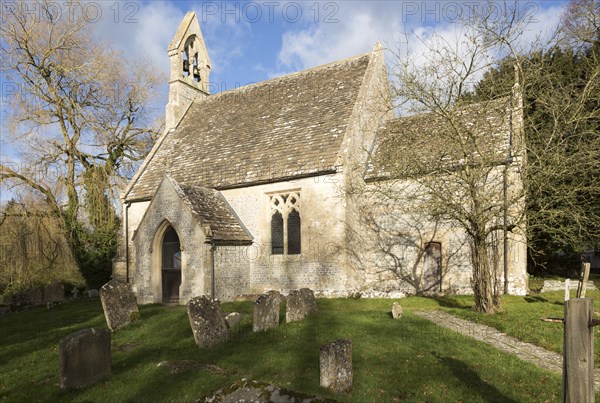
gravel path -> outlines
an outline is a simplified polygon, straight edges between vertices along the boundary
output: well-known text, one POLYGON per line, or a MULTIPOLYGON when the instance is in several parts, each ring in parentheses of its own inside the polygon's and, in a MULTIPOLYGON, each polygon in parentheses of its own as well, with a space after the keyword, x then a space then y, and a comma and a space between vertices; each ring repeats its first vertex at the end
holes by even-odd
MULTIPOLYGON (((412 311, 416 315, 426 319, 444 328, 452 330, 464 335, 472 337, 496 348, 504 352, 515 355, 521 359, 558 374, 562 374, 562 355, 545 349, 530 343, 524 342, 503 333, 494 328, 462 319, 441 311, 412 311)), ((600 392, 600 369, 595 369, 595 390, 600 392)))

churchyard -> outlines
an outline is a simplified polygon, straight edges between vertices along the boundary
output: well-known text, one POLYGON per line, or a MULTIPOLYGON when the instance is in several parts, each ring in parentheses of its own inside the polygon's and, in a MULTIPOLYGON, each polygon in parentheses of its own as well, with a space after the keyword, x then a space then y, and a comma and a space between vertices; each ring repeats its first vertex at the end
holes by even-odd
MULTIPOLYGON (((484 315, 471 312, 472 296, 451 296, 438 299, 419 297, 400 299, 318 299, 309 316, 298 318, 287 312, 293 321, 286 320, 286 299, 279 300, 279 323, 253 332, 254 301, 224 303, 219 307, 223 316, 235 312, 226 338, 207 348, 197 346, 186 306, 142 305, 130 323, 112 332, 110 341, 111 373, 93 385, 78 389, 61 389, 59 342, 76 331, 89 328, 108 329, 100 300, 96 298, 65 302, 52 308, 40 307, 0 316, 0 400, 5 401, 201 401, 218 390, 240 382, 244 379, 276 385, 287 390, 339 401, 559 401, 561 391, 561 377, 469 337, 439 327, 415 314, 419 311, 439 310, 474 322, 485 323, 513 336, 557 352, 562 350, 562 325, 540 321, 541 317, 562 317, 564 292, 557 291, 522 297, 514 296, 504 297, 503 312, 495 315, 484 315), (352 385, 341 385, 339 392, 321 386, 323 374, 321 350, 347 351, 349 346, 352 366, 352 385), (392 302, 401 304, 402 314, 397 320, 392 317, 392 302), (346 338, 352 344, 327 347, 327 343, 346 338)), ((600 292, 592 289, 587 295, 597 301, 600 292)), ((596 358, 600 351, 596 342, 596 358)))

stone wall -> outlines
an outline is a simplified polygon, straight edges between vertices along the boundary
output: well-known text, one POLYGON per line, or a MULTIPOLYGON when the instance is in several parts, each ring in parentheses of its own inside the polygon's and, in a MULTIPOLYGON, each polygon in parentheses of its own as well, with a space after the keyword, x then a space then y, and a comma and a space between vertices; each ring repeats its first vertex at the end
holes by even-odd
POLYGON ((347 288, 348 277, 343 256, 344 221, 344 207, 339 195, 338 184, 341 179, 339 175, 326 175, 292 181, 269 184, 240 189, 223 190, 222 193, 255 239, 253 245, 241 247, 218 247, 216 257, 217 297, 225 301, 235 294, 260 294, 272 289, 283 291, 305 287, 318 291, 335 290, 341 291, 347 288), (300 195, 301 237, 301 255, 271 255, 270 228, 271 211, 269 203, 269 195, 275 193, 284 193, 292 190, 298 191, 300 195), (245 287, 245 292, 239 292, 245 287))
MULTIPOLYGON (((370 182, 363 191, 363 199, 359 209, 361 220, 357 227, 364 246, 354 256, 356 265, 363 274, 362 287, 367 290, 386 291, 398 290, 408 294, 471 294, 472 267, 470 256, 469 239, 464 230, 453 222, 442 220, 434 222, 422 211, 423 206, 416 196, 415 185, 407 181, 401 182, 370 182), (441 275, 436 285, 432 284, 425 269, 425 245, 430 242, 441 243, 441 275), (394 194, 394 198, 379 198, 383 194, 394 194)), ((508 265, 509 294, 525 295, 528 288, 526 266, 526 244, 523 237, 518 230, 509 235, 508 265)), ((497 231, 490 238, 490 258, 498 273, 498 280, 502 285, 504 281, 503 264, 503 240, 501 231, 497 231)), ((499 216, 497 224, 502 223, 499 216)))

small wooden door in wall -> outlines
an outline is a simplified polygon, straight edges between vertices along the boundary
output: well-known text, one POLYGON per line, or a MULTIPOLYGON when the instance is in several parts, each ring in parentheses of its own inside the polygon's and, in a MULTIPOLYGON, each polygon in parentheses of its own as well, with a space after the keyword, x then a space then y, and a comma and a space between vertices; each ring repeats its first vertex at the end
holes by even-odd
POLYGON ((181 283, 181 254, 179 238, 175 230, 170 226, 165 233, 162 244, 162 298, 163 302, 177 303, 179 300, 179 290, 181 283))

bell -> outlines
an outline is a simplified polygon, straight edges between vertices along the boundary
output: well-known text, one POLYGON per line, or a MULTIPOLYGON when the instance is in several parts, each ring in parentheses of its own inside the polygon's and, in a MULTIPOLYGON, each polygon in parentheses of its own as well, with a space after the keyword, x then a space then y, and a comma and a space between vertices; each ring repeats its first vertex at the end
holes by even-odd
POLYGON ((198 80, 199 82, 200 78, 199 71, 197 66, 193 66, 193 75, 194 79, 198 80))
POLYGON ((183 60, 183 70, 184 72, 188 72, 189 70, 189 61, 187 60, 183 60))

